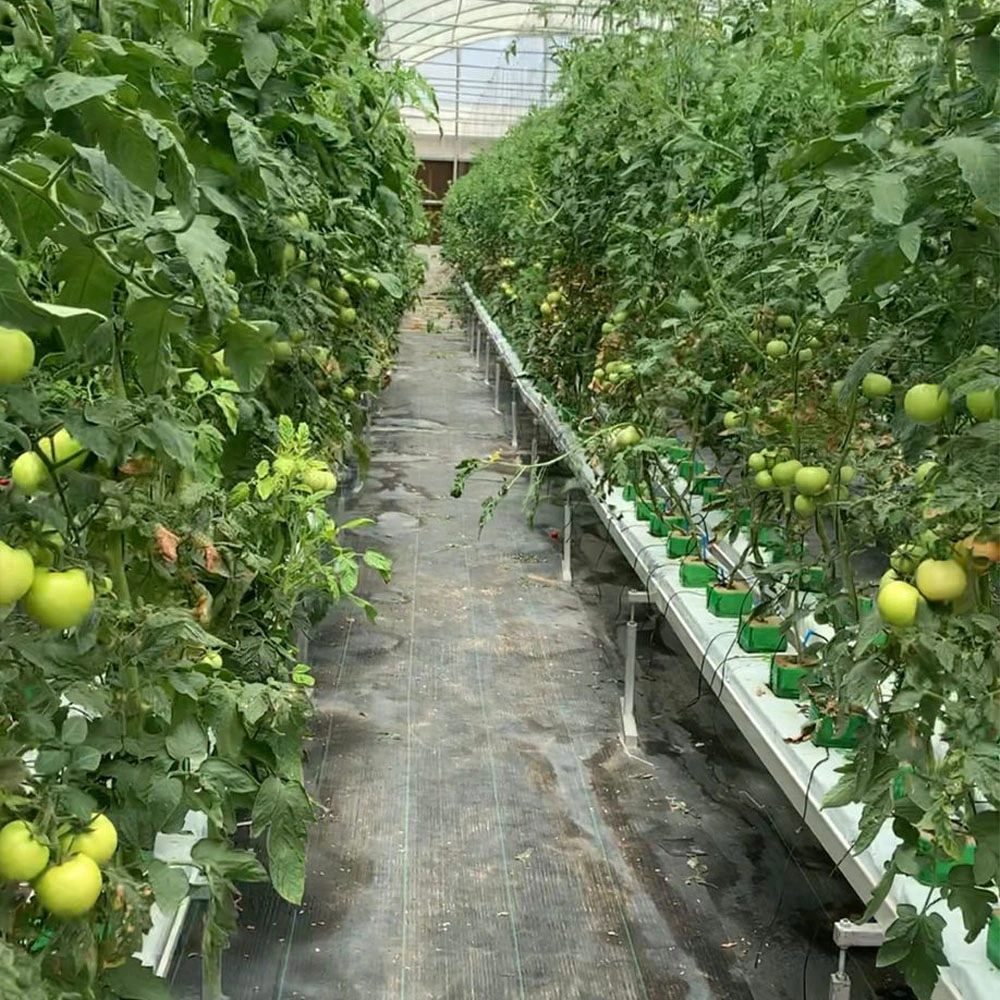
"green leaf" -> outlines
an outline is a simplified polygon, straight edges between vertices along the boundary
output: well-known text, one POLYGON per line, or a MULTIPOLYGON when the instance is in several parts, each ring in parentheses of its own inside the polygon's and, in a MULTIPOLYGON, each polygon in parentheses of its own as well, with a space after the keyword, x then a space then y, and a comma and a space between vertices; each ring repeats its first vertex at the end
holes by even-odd
POLYGON ((44 98, 49 108, 53 111, 63 110, 91 99, 113 92, 128 79, 124 76, 82 76, 75 73, 63 71, 55 74, 47 79, 43 89, 44 98))
POLYGON ((974 74, 981 85, 990 93, 994 92, 1000 78, 1000 40, 994 34, 980 34, 968 42, 970 62, 974 74))
POLYGON ((278 53, 277 47, 269 34, 256 31, 250 31, 245 35, 242 48, 244 65, 248 75, 253 83, 258 89, 262 88, 277 63, 278 53))
MULTIPOLYGON (((55 208, 42 196, 19 185, 15 182, 0 178, 0 217, 23 248, 33 250, 57 228, 60 220, 55 208)), ((30 172, 23 163, 14 162, 9 165, 9 169, 20 176, 26 175, 30 172)), ((43 177, 25 177, 35 182, 42 181, 43 177)))
POLYGON ((123 965, 105 970, 103 974, 104 984, 123 1000, 171 1000, 171 992, 163 979, 157 977, 152 970, 141 965, 137 959, 129 958, 123 965))
POLYGON ((273 360, 273 354, 270 344, 273 334, 273 326, 240 320, 226 322, 223 331, 225 338, 225 362, 231 369, 236 380, 243 390, 252 390, 259 385, 273 360))
POLYGON ((289 817, 273 823, 269 827, 267 837, 268 866, 272 884, 279 895, 294 905, 302 904, 305 881, 305 852, 307 835, 305 826, 289 817))
POLYGON ((228 117, 227 123, 235 157, 241 166, 249 168, 256 168, 266 156, 268 151, 267 143, 256 126, 236 112, 231 112, 228 117))
POLYGON ((151 860, 148 867, 148 879, 158 906, 165 914, 172 915, 189 892, 189 884, 187 876, 181 867, 170 865, 158 860, 151 860))
POLYGON ((879 173, 872 179, 871 190, 873 205, 873 216, 877 221, 896 226, 902 225, 908 201, 907 189, 904 178, 898 174, 890 173, 879 173))
POLYGON ((88 727, 86 719, 80 715, 71 715, 66 718, 63 724, 61 732, 61 739, 64 744, 74 746, 82 744, 87 738, 88 727))
POLYGON ((217 783, 224 792, 232 794, 249 794, 257 791, 258 783, 246 770, 220 757, 210 757, 202 766, 199 771, 199 776, 203 782, 207 780, 217 783))
POLYGON ((166 737, 165 743, 167 751, 174 760, 181 762, 189 760, 200 764, 207 754, 208 750, 208 741, 206 732, 200 722, 191 715, 181 717, 179 722, 175 723, 166 737))
POLYGON ((156 393, 165 383, 171 371, 171 338, 183 333, 187 325, 187 318, 171 310, 171 301, 152 297, 130 298, 125 311, 125 317, 130 329, 128 345, 136 357, 137 370, 141 387, 149 394, 156 393))
POLYGON ((844 265, 833 268, 829 268, 820 273, 817 278, 817 289, 823 297, 827 311, 833 315, 850 293, 850 287, 847 270, 844 265))
POLYGON ((97 770, 100 765, 102 758, 101 753, 95 748, 88 746, 79 746, 72 751, 70 762, 70 766, 77 770, 85 772, 92 772, 97 770))
POLYGON ((365 551, 363 558, 366 565, 374 569, 384 576, 388 576, 391 572, 392 568, 392 560, 376 550, 369 549, 365 551))
POLYGON ((404 290, 403 285, 400 279, 394 274, 387 272, 381 272, 377 271, 372 274, 379 282, 381 286, 392 298, 397 299, 403 298, 404 290))
POLYGON ((190 35, 182 31, 178 30, 168 34, 168 45, 179 61, 190 68, 196 68, 204 63, 208 58, 208 51, 203 45, 190 35))
POLYGON ((900 249, 910 263, 915 263, 919 254, 922 235, 920 223, 914 221, 901 226, 897 234, 897 242, 900 249))
POLYGON ((0 251, 0 323, 30 331, 46 326, 50 321, 45 320, 27 295, 20 281, 17 265, 13 259, 0 251))
POLYGON ((226 260, 230 245, 215 232, 220 220, 212 216, 198 215, 185 231, 175 233, 174 237, 178 251, 183 255, 200 285, 210 314, 216 323, 227 316, 232 306, 236 304, 236 293, 225 280, 226 260))
POLYGON ((119 168, 111 164, 103 150, 84 146, 76 145, 75 149, 80 157, 85 160, 96 182, 104 192, 106 197, 105 208, 109 205, 115 208, 120 216, 138 228, 144 230, 148 229, 154 205, 153 195, 132 183, 119 168))
POLYGON ((1000 216, 1000 172, 997 168, 997 163, 1000 158, 1000 147, 983 139, 974 137, 957 136, 942 141, 939 146, 945 153, 955 157, 963 177, 976 197, 982 200, 991 213, 1000 216))
POLYGON ((108 162, 116 168, 135 186, 151 195, 155 194, 159 170, 159 158, 157 148, 139 120, 135 116, 101 103, 88 116, 88 122, 94 130, 99 145, 106 155, 108 162))
POLYGON ((194 845, 191 852, 192 860, 201 867, 228 880, 251 882, 249 881, 263 882, 268 881, 267 872, 252 853, 232 848, 227 842, 205 837, 194 845))
MULTIPOLYGON (((104 315, 111 314, 115 291, 122 278, 102 257, 94 248, 86 246, 68 247, 53 267, 52 276, 54 281, 63 283, 57 297, 58 304, 74 307, 84 307, 104 315)), ((82 320, 65 320, 60 327, 66 349, 79 352, 85 345, 86 339, 94 326, 86 317, 82 320)))

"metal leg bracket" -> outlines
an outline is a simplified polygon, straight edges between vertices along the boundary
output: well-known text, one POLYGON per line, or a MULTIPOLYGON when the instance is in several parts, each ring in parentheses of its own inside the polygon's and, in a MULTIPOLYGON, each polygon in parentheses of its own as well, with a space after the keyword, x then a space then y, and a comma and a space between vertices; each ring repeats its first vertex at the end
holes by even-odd
POLYGON ((635 687, 637 668, 637 653, 638 625, 634 616, 636 606, 648 606, 650 602, 648 594, 644 591, 628 591, 627 598, 629 609, 629 620, 626 625, 626 644, 624 694, 620 700, 621 708, 623 740, 627 748, 635 748, 638 744, 638 731, 634 713, 635 687))

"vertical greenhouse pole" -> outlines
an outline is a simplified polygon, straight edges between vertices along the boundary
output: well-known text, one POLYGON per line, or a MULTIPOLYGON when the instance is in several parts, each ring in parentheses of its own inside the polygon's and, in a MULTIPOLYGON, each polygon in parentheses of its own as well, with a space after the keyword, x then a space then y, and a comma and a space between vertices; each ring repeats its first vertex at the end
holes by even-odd
POLYGON ((459 119, 461 88, 461 50, 456 44, 454 49, 455 59, 455 91, 454 104, 453 165, 452 184, 458 179, 459 154, 459 119))

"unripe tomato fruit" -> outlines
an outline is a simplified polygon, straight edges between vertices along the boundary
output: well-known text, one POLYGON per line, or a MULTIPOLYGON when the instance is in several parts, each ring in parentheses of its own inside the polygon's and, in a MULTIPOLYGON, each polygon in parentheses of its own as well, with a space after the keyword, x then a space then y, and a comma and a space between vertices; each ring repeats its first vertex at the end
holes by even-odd
POLYGON ((771 489, 774 485, 774 481, 771 473, 765 470, 757 472, 755 476, 754 481, 758 488, 763 489, 771 489))
POLYGON ((791 330, 794 326, 794 320, 792 316, 785 314, 781 314, 776 317, 775 323, 778 329, 785 330, 791 330))
POLYGON ((42 907, 55 918, 68 919, 82 916, 92 909, 100 895, 102 888, 102 877, 98 864, 85 854, 79 854, 64 862, 47 869, 34 883, 35 892, 42 907))
POLYGON ((794 483, 797 490, 807 496, 816 496, 826 489, 830 480, 830 473, 825 468, 817 466, 811 467, 807 466, 798 470, 794 477, 794 483))
POLYGON ((6 824, 0 831, 0 877, 11 881, 22 882, 33 881, 46 867, 50 857, 50 849, 37 839, 34 828, 24 820, 15 820, 6 824))
POLYGON ((965 592, 968 582, 967 574, 964 567, 954 559, 941 560, 927 559, 920 563, 916 570, 915 581, 917 588, 924 597, 931 601, 944 602, 953 601, 965 592))
POLYGON ((803 467, 802 463, 796 459, 793 459, 775 464, 772 470, 772 476, 775 484, 781 487, 789 487, 794 483, 796 475, 803 467))
POLYGON ((323 492, 327 491, 332 492, 336 490, 338 483, 336 475, 332 472, 328 470, 314 469, 310 469, 303 474, 302 481, 313 493, 323 492))
POLYGON ((889 581, 881 588, 877 597, 877 606, 883 620, 889 624, 898 627, 905 627, 913 624, 916 618, 921 593, 913 586, 905 582, 897 580, 889 581))
POLYGON ((878 373, 870 372, 863 377, 861 384, 861 392, 867 398, 871 399, 882 398, 889 395, 892 391, 892 381, 887 377, 878 373))
POLYGON ((767 459, 761 452, 753 452, 748 458, 747 464, 749 471, 756 473, 765 470, 767 466, 767 459))
POLYGON ((789 345, 785 340, 775 339, 768 342, 765 349, 769 358, 776 359, 782 357, 788 354, 789 350, 789 345))
POLYGON ((31 553, 24 549, 15 549, 0 540, 0 606, 12 604, 24 596, 33 582, 35 566, 31 553))
POLYGON ((816 502, 811 498, 804 495, 799 495, 795 497, 793 506, 797 514, 805 519, 815 514, 817 507, 816 502))
POLYGON ((36 567, 32 584, 22 601, 25 611, 42 626, 51 628, 64 629, 75 627, 83 621, 91 609, 95 598, 94 588, 82 569, 74 568, 62 572, 36 567))
POLYGON ((965 398, 966 408, 975 421, 982 422, 992 419, 1000 415, 1000 394, 995 390, 987 389, 969 392, 965 398))
POLYGON ((934 424, 941 420, 948 412, 949 400, 948 393, 937 384, 922 383, 913 386, 907 391, 904 397, 904 409, 908 417, 915 422, 922 424, 934 424))
POLYGON ((729 411, 724 414, 723 422, 725 429, 733 429, 743 424, 743 416, 735 411, 729 411))
POLYGON ((11 478, 15 487, 29 495, 36 493, 47 484, 49 479, 48 471, 42 458, 35 451, 22 453, 11 465, 11 478))
POLYGON ((86 829, 77 833, 67 832, 60 837, 60 845, 64 855, 69 856, 80 854, 86 855, 99 866, 107 864, 114 855, 118 845, 118 835, 115 826, 104 814, 95 813, 86 829))
POLYGON ((0 326, 0 385, 9 385, 18 382, 28 373, 35 361, 35 346, 30 337, 21 330, 0 326))

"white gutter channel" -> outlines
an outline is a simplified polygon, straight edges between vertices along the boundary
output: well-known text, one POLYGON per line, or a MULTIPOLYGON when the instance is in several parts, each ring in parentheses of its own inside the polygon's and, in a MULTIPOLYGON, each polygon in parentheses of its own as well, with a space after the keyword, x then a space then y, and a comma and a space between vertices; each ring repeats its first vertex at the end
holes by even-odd
MULTIPOLYGON (((857 855, 851 853, 862 809, 857 805, 821 810, 822 799, 837 782, 842 751, 817 748, 810 742, 788 743, 800 735, 804 719, 796 702, 775 697, 769 687, 769 657, 746 653, 736 645, 737 623, 716 618, 707 611, 704 589, 681 586, 678 561, 667 557, 664 539, 654 539, 617 488, 602 497, 597 494, 597 479, 574 432, 561 421, 555 409, 528 380, 518 356, 471 287, 463 281, 462 288, 519 393, 567 461, 607 531, 647 588, 650 598, 676 632, 701 673, 750 745, 861 899, 867 902, 898 842, 887 824, 869 848, 857 855)), ((967 944, 960 912, 947 910, 940 902, 935 909, 945 919, 944 946, 950 965, 944 969, 932 1000, 993 1000, 1000 995, 1000 972, 987 959, 985 930, 973 944, 967 944)), ((892 922, 899 904, 909 903, 921 911, 929 890, 914 878, 899 875, 877 918, 884 927, 892 922)), ((726 544, 717 554, 731 569, 738 555, 726 544)), ((815 633, 830 636, 829 629, 812 624, 815 633)))

